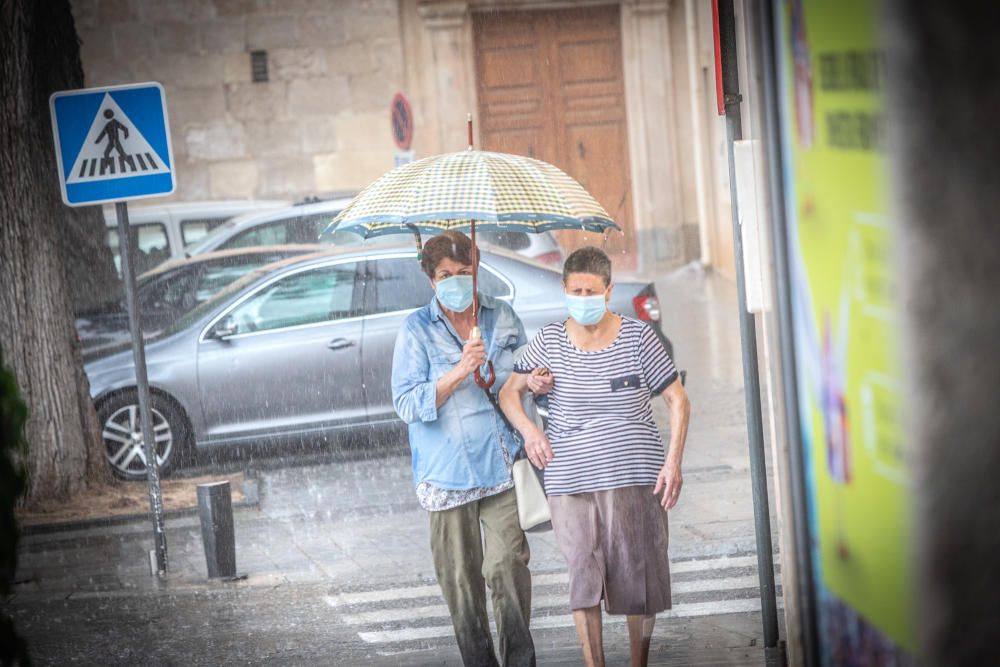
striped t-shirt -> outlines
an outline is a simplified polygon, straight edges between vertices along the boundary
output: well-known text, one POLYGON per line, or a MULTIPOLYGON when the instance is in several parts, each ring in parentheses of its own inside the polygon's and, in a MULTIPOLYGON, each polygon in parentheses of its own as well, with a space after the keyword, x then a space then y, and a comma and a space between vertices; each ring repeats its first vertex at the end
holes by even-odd
POLYGON ((548 397, 549 420, 547 434, 555 456, 543 473, 547 495, 566 495, 638 485, 654 485, 664 462, 664 446, 653 417, 651 400, 679 377, 674 365, 654 331, 643 322, 623 316, 619 333, 614 341, 602 350, 590 352, 579 349, 570 340, 564 322, 553 323, 542 328, 524 351, 514 370, 519 373, 528 373, 537 368, 548 368, 556 382, 548 397))

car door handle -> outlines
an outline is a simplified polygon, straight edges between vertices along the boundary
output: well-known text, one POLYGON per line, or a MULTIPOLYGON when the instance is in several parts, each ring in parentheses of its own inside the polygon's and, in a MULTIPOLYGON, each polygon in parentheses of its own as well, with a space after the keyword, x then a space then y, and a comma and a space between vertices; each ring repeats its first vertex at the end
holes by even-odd
POLYGON ((354 342, 347 339, 337 337, 339 338, 335 338, 328 343, 328 348, 332 350, 336 350, 343 349, 353 346, 354 342))

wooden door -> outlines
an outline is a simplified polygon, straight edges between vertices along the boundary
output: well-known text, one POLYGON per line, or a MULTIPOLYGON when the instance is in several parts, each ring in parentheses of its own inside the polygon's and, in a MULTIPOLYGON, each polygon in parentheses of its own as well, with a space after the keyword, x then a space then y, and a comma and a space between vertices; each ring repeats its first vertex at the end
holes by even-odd
POLYGON ((567 251, 586 244, 601 245, 609 252, 618 268, 636 268, 623 77, 619 8, 615 5, 561 10, 475 13, 474 22, 479 110, 480 141, 483 149, 531 156, 552 163, 573 176, 601 203, 626 234, 611 233, 608 238, 576 231, 558 232, 560 242, 567 251))

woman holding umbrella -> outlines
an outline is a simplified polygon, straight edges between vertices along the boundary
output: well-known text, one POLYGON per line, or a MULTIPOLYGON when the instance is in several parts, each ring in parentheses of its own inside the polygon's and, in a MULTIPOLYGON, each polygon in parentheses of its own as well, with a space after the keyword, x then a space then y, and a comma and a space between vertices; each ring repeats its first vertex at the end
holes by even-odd
MULTIPOLYGON (((522 666, 535 665, 534 645, 529 630, 531 599, 528 543, 520 526, 510 469, 521 448, 495 406, 496 400, 479 370, 491 366, 499 388, 514 368, 514 351, 526 343, 523 325, 508 303, 478 294, 478 313, 474 313, 473 270, 475 249, 467 236, 451 230, 429 240, 423 248, 421 265, 436 291, 432 302, 408 316, 397 338, 392 367, 392 388, 395 410, 408 425, 414 479, 419 502, 430 514, 430 539, 435 571, 450 613, 464 664, 477 667, 497 664, 487 616, 485 590, 489 586, 492 596, 503 665, 522 666)), ((542 393, 551 387, 551 379, 538 375, 525 378, 525 386, 542 393)))
POLYGON ((545 472, 545 482, 556 540, 569 566, 571 608, 587 667, 604 667, 600 601, 610 614, 627 614, 633 666, 646 665, 655 615, 671 607, 666 510, 676 505, 682 485, 681 464, 690 410, 688 398, 672 362, 654 332, 642 322, 610 312, 606 307, 612 291, 610 258, 599 248, 584 247, 571 254, 564 263, 563 280, 570 319, 543 327, 525 351, 501 393, 501 405, 512 425, 521 432, 530 461, 545 472), (527 416, 521 404, 531 374, 546 368, 554 378, 554 386, 548 397, 549 421, 548 436, 527 416), (670 413, 671 439, 666 453, 653 417, 651 399, 662 394, 670 413))
MULTIPOLYGON (((530 590, 528 546, 519 525, 510 468, 520 449, 497 407, 494 388, 502 387, 513 368, 512 352, 526 341, 522 325, 507 303, 483 296, 477 306, 475 228, 532 233, 563 229, 602 233, 619 228, 604 209, 577 181, 553 165, 528 157, 473 149, 472 115, 468 119, 469 150, 429 157, 391 170, 369 185, 331 223, 326 231, 352 231, 367 239, 385 234, 413 234, 420 250, 420 233, 439 234, 422 248, 422 264, 437 293, 431 303, 410 315, 398 337, 393 362, 392 384, 395 409, 408 425, 419 502, 431 512, 431 542, 435 565, 466 665, 496 665, 485 610, 485 583, 491 587, 504 665, 534 664, 534 649, 528 629, 530 590), (468 230, 472 240, 458 232, 468 230)), ((524 386, 536 393, 548 391, 553 380, 540 370, 523 376, 524 386)))

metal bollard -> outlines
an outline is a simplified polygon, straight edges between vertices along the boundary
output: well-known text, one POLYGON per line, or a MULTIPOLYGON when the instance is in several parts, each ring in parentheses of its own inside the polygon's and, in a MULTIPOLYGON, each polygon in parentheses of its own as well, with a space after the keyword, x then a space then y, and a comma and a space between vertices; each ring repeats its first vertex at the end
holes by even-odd
POLYGON ((229 480, 206 484, 197 485, 198 506, 209 578, 230 578, 236 576, 235 540, 230 483, 229 480))

